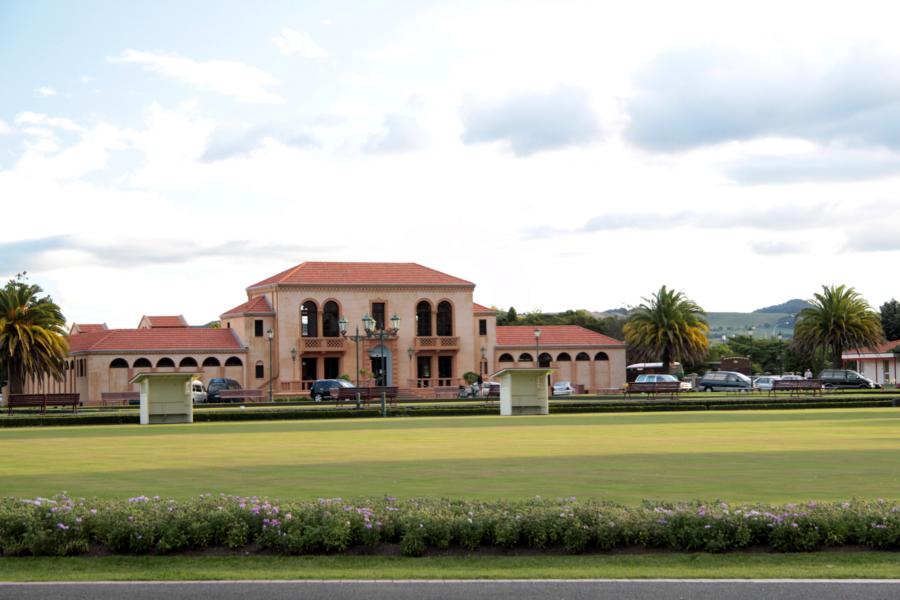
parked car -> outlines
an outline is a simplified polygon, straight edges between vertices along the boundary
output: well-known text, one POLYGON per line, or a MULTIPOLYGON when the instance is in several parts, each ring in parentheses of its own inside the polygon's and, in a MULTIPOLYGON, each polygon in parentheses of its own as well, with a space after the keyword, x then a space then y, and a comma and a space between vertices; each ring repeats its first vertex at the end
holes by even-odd
POLYGON ((207 402, 207 393, 203 385, 202 381, 198 380, 193 380, 191 386, 192 384, 192 391, 193 401, 195 404, 199 403, 203 403, 207 402))
POLYGON ((490 382, 484 382, 481 388, 481 394, 484 398, 492 395, 499 396, 501 386, 499 382, 490 382))
POLYGON ((669 374, 641 374, 635 379, 635 383, 639 383, 646 382, 650 383, 669 382, 676 382, 680 383, 680 389, 683 391, 689 391, 692 389, 690 383, 681 381, 673 375, 669 374))
POLYGON ((855 388, 860 389, 871 389, 881 387, 876 384, 870 379, 853 370, 843 369, 825 369, 820 373, 819 378, 823 381, 823 386, 827 389, 855 388))
POLYGON ((222 401, 219 394, 222 390, 239 390, 243 388, 236 380, 225 378, 211 378, 207 386, 207 394, 206 403, 217 403, 222 401))
POLYGON ((758 390, 769 391, 773 390, 774 384, 776 381, 780 381, 783 378, 779 376, 758 376, 753 381, 753 388, 758 390))
POLYGON ((570 381, 560 381, 552 384, 552 396, 569 396, 575 394, 575 389, 570 381))
POLYGON ((709 371, 700 380, 698 384, 699 389, 706 391, 730 391, 751 390, 751 382, 750 378, 743 374, 738 372, 726 371, 709 371))
POLYGON ((332 399, 331 390, 341 388, 351 388, 356 387, 351 383, 342 379, 324 379, 320 380, 316 380, 312 385, 310 389, 310 398, 319 403, 324 399, 332 399))
POLYGON ((790 374, 786 375, 781 376, 781 380, 786 381, 801 381, 805 379, 802 375, 790 374))

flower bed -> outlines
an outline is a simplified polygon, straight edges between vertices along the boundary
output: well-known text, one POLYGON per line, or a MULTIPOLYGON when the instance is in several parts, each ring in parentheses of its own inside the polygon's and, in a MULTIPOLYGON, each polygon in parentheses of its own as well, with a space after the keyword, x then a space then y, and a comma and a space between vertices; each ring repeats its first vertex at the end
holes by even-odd
POLYGON ((376 551, 384 544, 398 544, 404 555, 418 556, 432 549, 460 548, 469 551, 489 548, 541 550, 574 553, 632 547, 685 551, 724 552, 757 546, 784 553, 853 545, 892 550, 900 549, 900 503, 884 501, 791 504, 779 506, 692 502, 675 504, 647 503, 632 507, 603 502, 570 499, 486 502, 441 500, 365 500, 321 499, 317 501, 283 502, 253 497, 204 495, 186 502, 141 496, 124 500, 89 500, 68 498, 0 499, 0 550, 5 555, 74 555, 96 550, 114 553, 169 553, 210 548, 257 549, 282 554, 321 554, 370 549, 376 551))

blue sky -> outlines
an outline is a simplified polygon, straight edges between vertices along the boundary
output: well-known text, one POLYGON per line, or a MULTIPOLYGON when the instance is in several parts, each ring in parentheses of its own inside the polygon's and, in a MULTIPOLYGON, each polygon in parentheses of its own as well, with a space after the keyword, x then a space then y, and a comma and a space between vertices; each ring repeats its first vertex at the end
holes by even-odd
POLYGON ((890 2, 681 2, 494 2, 269 2, 252 9, 242 2, 5 2, 0 7, 0 195, 6 224, 0 241, 0 277, 26 270, 61 302, 69 320, 131 327, 143 313, 184 313, 190 322, 206 322, 244 299, 244 287, 303 260, 416 261, 474 281, 478 302, 525 310, 602 309, 638 302, 664 283, 683 290, 709 310, 749 310, 794 297, 810 297, 822 284, 849 283, 876 305, 899 294, 887 273, 900 249, 900 54, 890 2))

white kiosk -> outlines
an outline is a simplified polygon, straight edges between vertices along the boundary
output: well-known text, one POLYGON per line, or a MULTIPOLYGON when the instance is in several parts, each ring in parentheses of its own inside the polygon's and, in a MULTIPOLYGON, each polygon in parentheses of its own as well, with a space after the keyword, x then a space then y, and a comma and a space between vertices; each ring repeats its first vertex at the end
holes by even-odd
POLYGON ((548 377, 553 370, 549 368, 509 368, 497 372, 494 376, 500 383, 500 412, 501 416, 526 415, 547 415, 549 411, 549 394, 548 377))
POLYGON ((191 382, 200 376, 199 372, 140 373, 134 376, 129 383, 140 385, 140 421, 141 425, 167 423, 193 423, 193 398, 191 382))

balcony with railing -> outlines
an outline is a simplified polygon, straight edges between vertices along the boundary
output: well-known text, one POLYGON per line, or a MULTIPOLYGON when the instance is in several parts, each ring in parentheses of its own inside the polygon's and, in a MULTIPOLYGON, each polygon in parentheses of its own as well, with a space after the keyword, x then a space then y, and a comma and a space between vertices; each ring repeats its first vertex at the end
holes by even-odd
POLYGON ((414 349, 418 351, 439 350, 457 350, 459 347, 459 337, 453 336, 416 336, 414 343, 414 349))
POLYGON ((344 352, 346 341, 343 337, 301 337, 298 341, 298 350, 300 353, 333 352, 344 352))

